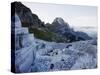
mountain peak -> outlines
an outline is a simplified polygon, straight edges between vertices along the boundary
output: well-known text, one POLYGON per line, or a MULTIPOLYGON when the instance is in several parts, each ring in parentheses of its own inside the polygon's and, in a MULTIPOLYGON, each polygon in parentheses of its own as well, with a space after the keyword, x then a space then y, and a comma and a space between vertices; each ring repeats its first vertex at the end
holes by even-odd
POLYGON ((56 17, 58 18, 55 18, 53 22, 57 22, 62 25, 63 24, 66 22, 60 17, 56 17))

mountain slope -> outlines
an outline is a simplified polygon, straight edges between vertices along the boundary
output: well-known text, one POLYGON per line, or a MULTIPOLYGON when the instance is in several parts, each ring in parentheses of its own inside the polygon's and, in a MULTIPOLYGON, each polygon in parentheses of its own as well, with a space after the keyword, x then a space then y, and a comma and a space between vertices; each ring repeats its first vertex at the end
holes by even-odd
POLYGON ((15 13, 17 13, 21 20, 23 26, 29 27, 30 26, 41 26, 42 22, 41 21, 36 14, 33 14, 29 8, 24 5, 20 2, 15 2, 11 3, 11 5, 12 9, 16 9, 11 11, 12 15, 11 13, 12 17, 15 13))
POLYGON ((63 19, 58 17, 59 18, 54 19, 54 20, 51 25, 47 25, 48 29, 49 29, 53 32, 58 34, 61 35, 65 36, 69 41, 67 42, 72 42, 82 40, 88 40, 92 38, 90 37, 86 34, 86 33, 78 31, 74 31, 73 28, 70 28, 69 24, 64 21, 63 19))
MULTIPOLYGON (((13 36, 14 37, 12 41, 13 47, 11 48, 12 50, 12 62, 11 60, 13 66, 12 70, 15 70, 16 73, 34 72, 38 72, 55 71, 77 69, 90 69, 97 68, 97 39, 93 40, 94 39, 90 40, 85 39, 85 41, 77 41, 80 40, 84 40, 87 36, 89 36, 82 32, 76 32, 71 28, 69 26, 63 19, 59 18, 55 19, 53 24, 49 24, 49 23, 45 25, 43 24, 44 25, 39 24, 36 20, 39 18, 36 16, 35 17, 36 19, 32 22, 36 24, 31 26, 30 27, 30 23, 26 17, 23 18, 28 21, 27 22, 26 26, 28 27, 22 27, 23 22, 21 17, 20 19, 19 16, 23 17, 23 14, 21 15, 16 12, 13 13, 16 14, 12 16, 15 17, 11 19, 11 26, 12 28, 11 37, 13 36), (62 42, 67 42, 65 43, 58 43, 59 41, 62 42), (54 28, 54 30, 52 30, 50 30, 52 29, 54 28), (49 27, 51 27, 52 28, 50 29, 49 27), (54 31, 55 29, 57 30, 55 31, 54 31), (51 42, 52 40, 54 42, 51 42), (34 36, 35 34, 35 38, 34 36), (49 40, 50 42, 48 42, 49 40), (21 23, 22 21, 22 24, 21 23), (40 25, 37 25, 38 24, 40 25), (81 37, 78 37, 79 36, 81 37), (40 39, 37 39, 38 38, 40 39), (63 38, 65 39, 62 39, 63 38), (44 40, 41 40, 42 39, 44 40), (69 42, 71 43, 68 43, 69 42)), ((21 9, 20 11, 25 14, 21 9)), ((28 16, 27 14, 28 17, 29 19, 30 17, 28 16)))
POLYGON ((18 14, 19 17, 21 21, 23 27, 28 27, 30 32, 33 33, 34 33, 34 34, 36 38, 48 41, 61 42, 71 42, 83 40, 88 40, 92 38, 90 37, 85 33, 83 32, 76 32, 72 29, 74 28, 70 28, 69 24, 63 20, 63 19, 59 17, 55 18, 52 24, 47 23, 46 25, 43 21, 42 21, 39 19, 37 15, 31 12, 31 10, 20 2, 13 2, 11 5, 12 9, 16 9, 11 11, 12 13, 11 15, 13 16, 15 13, 18 14))

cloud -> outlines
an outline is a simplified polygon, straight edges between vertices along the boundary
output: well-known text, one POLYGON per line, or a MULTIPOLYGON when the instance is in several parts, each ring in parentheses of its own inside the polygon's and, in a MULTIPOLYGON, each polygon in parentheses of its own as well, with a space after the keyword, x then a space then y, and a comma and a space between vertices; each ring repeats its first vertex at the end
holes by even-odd
POLYGON ((91 27, 97 27, 98 23, 97 20, 97 16, 81 16, 79 17, 71 18, 70 23, 72 26, 79 27, 77 26, 82 27, 86 27, 84 26, 91 27))

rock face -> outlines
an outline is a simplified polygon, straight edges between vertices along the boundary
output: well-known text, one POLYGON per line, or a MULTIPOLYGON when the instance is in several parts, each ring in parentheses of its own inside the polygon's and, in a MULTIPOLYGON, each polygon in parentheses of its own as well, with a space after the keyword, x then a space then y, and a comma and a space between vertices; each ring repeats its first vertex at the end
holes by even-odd
POLYGON ((33 72, 37 72, 54 71, 64 70, 79 69, 87 69, 96 68, 97 66, 97 58, 96 53, 97 55, 97 49, 95 44, 93 43, 96 41, 92 40, 86 41, 82 41, 71 43, 64 43, 48 42, 34 38, 34 35, 29 33, 28 30, 28 28, 22 27, 21 21, 20 20, 17 14, 16 13, 12 19, 12 36, 14 35, 15 39, 14 37, 15 42, 13 42, 13 44, 15 43, 15 47, 12 47, 12 69, 15 71, 12 71, 18 73, 33 72), (83 60, 84 58, 84 62, 83 60))
POLYGON ((60 17, 56 17, 58 18, 55 18, 52 24, 59 26, 65 26, 65 28, 69 29, 70 28, 68 23, 67 23, 60 17))
POLYGON ((54 19, 54 20, 51 25, 48 26, 48 27, 51 31, 60 35, 64 35, 62 36, 67 38, 67 41, 65 42, 71 42, 83 40, 88 40, 92 38, 90 37, 86 34, 86 33, 78 31, 74 31, 73 28, 70 28, 69 24, 64 21, 63 19, 58 17, 59 18, 54 19))
MULTIPOLYGON (((65 70, 82 69, 88 69, 97 68, 97 40, 95 39, 87 40, 88 37, 89 36, 82 32, 76 32, 72 29, 69 26, 62 18, 56 18, 52 24, 49 24, 49 29, 47 25, 41 25, 41 22, 39 21, 37 16, 31 13, 31 11, 19 2, 13 2, 19 7, 14 7, 16 8, 16 12, 12 11, 11 22, 11 58, 11 62, 12 72, 20 73, 31 72, 36 72, 55 71, 65 70), (39 39, 34 36, 36 34, 38 34, 43 37, 42 38, 47 39, 48 36, 54 35, 52 36, 53 42, 52 40, 48 41, 48 39, 47 41, 39 39), (63 43, 54 42, 59 36, 56 35, 57 34, 61 35, 60 36, 60 38, 62 37, 66 37, 68 39, 64 39, 63 43), (26 27, 23 26, 24 22, 28 22, 26 24, 26 27), (54 39, 55 34, 56 36, 58 36, 54 39), (51 33, 47 31, 52 31, 52 33, 51 33), (32 17, 33 15, 34 19, 32 17), (33 25, 31 26, 30 26, 31 24, 33 25), (47 36, 45 36, 44 35, 48 35, 47 36), (31 19, 33 20, 30 20, 31 19), (25 20, 27 21, 24 21, 25 20), (34 23, 34 26, 33 24, 34 23), (38 26, 39 25, 41 26, 38 26), (30 30, 31 29, 33 30, 30 30), (36 33, 37 32, 39 33, 36 33)), ((50 36, 49 38, 51 38, 50 36)))
POLYGON ((13 2, 11 5, 11 6, 13 10, 12 9, 12 14, 13 16, 15 12, 16 12, 21 20, 22 25, 26 27, 33 26, 38 26, 42 25, 42 23, 40 19, 39 19, 37 15, 33 14, 29 8, 25 6, 20 2, 13 2), (15 9, 15 10, 14 11, 14 9, 15 9))
POLYGON ((96 68, 97 66, 97 58, 96 53, 97 55, 97 50, 96 45, 92 45, 92 41, 94 40, 84 41, 77 42, 71 43, 66 43, 68 44, 62 43, 48 42, 37 40, 39 44, 39 42, 40 42, 46 46, 42 47, 44 46, 39 47, 38 51, 36 52, 35 67, 37 67, 37 71, 39 72, 50 71, 68 70, 75 69, 89 69, 96 68))
POLYGON ((11 32, 13 39, 12 40, 12 44, 14 44, 11 51, 12 51, 12 70, 15 70, 12 72, 18 72, 16 73, 21 72, 30 72, 31 71, 31 67, 34 63, 35 53, 35 48, 34 35, 29 33, 28 30, 28 28, 22 27, 21 22, 17 14, 15 14, 12 19, 15 19, 13 20, 12 21, 12 32, 11 32))
POLYGON ((88 40, 92 38, 90 37, 85 33, 83 32, 75 32, 73 28, 70 28, 69 24, 63 20, 63 19, 59 17, 55 18, 52 24, 46 23, 48 24, 43 24, 45 23, 41 21, 36 14, 33 14, 29 8, 24 5, 20 2, 13 2, 12 5, 12 9, 15 9, 14 11, 12 10, 12 15, 16 12, 18 15, 21 21, 22 25, 22 26, 27 27, 31 28, 30 29, 29 31, 33 33, 34 33, 35 37, 40 39, 48 41, 61 42, 71 42, 83 40, 88 40), (49 35, 47 37, 47 34, 51 34, 49 35))
POLYGON ((70 30, 69 24, 64 21, 63 19, 58 17, 59 18, 54 19, 53 24, 52 22, 52 26, 55 26, 53 28, 55 29, 53 31, 61 35, 64 35, 65 32, 69 32, 70 30))

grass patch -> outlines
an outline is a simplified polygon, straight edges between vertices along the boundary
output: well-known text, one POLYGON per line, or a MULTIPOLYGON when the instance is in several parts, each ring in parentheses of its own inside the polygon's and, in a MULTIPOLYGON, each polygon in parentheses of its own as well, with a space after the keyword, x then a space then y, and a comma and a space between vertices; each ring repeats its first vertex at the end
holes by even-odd
POLYGON ((58 35, 52 32, 45 30, 47 31, 40 29, 42 28, 34 28, 30 27, 29 30, 30 33, 34 33, 34 36, 37 38, 48 41, 60 42, 64 42, 65 40, 65 38, 58 35))

